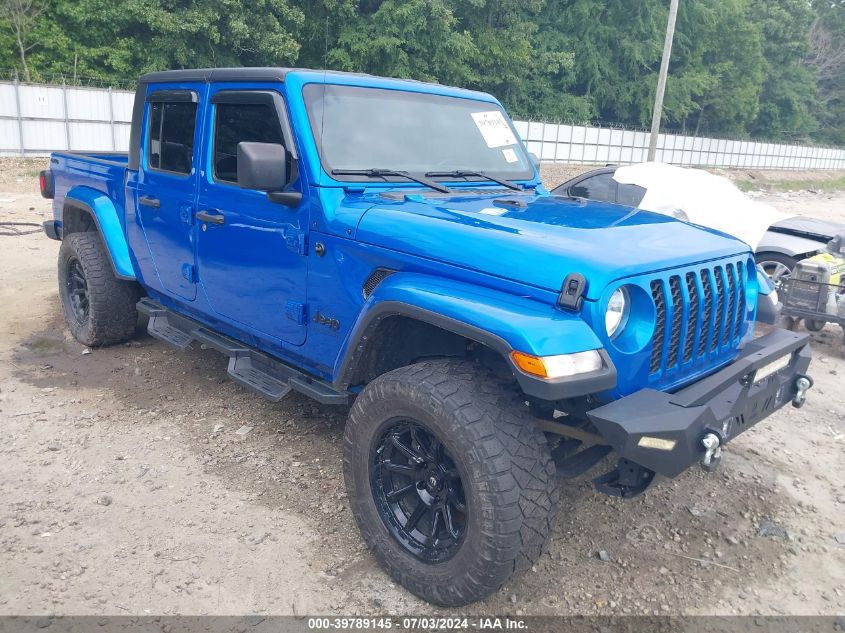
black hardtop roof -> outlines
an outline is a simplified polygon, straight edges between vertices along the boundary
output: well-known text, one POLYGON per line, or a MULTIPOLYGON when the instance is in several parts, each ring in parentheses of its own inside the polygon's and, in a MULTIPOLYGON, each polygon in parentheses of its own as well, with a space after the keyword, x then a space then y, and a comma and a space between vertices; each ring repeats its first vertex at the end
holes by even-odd
POLYGON ((329 70, 279 67, 233 67, 231 68, 213 68, 170 70, 154 72, 143 75, 139 78, 139 83, 178 82, 260 82, 283 81, 288 73, 298 70, 302 71, 323 72, 329 75, 364 76, 372 76, 364 73, 354 73, 329 70))

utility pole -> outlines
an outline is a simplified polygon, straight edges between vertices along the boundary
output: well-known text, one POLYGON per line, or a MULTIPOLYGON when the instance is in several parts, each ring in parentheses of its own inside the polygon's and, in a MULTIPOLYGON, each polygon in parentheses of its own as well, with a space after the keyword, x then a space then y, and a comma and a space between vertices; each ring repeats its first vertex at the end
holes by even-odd
POLYGON ((655 98, 647 159, 649 161, 655 161, 657 142, 661 121, 664 96, 669 64, 673 42, 679 0, 670 0, 669 15, 658 81, 655 98))

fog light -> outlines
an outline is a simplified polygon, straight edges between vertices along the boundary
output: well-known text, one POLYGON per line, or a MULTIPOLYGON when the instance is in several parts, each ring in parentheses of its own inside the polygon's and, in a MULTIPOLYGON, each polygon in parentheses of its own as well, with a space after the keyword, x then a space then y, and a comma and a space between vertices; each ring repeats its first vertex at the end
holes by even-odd
POLYGON ((789 366, 792 359, 792 354, 788 354, 771 362, 757 370, 753 380, 755 384, 759 383, 783 369, 789 366))
POLYGON ((647 448, 666 451, 673 451, 677 443, 676 440, 671 440, 648 436, 641 436, 638 442, 639 447, 647 448))

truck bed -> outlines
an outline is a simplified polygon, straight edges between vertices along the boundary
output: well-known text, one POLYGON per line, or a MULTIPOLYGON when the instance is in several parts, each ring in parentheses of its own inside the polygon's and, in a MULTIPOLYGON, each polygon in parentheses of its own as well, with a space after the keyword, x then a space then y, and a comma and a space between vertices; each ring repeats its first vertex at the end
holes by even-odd
POLYGON ((104 193, 113 201, 116 206, 123 207, 125 196, 125 177, 128 161, 128 154, 124 152, 90 152, 60 151, 51 154, 50 167, 53 174, 55 186, 55 195, 53 201, 53 218, 61 222, 65 198, 70 189, 83 187, 104 193))

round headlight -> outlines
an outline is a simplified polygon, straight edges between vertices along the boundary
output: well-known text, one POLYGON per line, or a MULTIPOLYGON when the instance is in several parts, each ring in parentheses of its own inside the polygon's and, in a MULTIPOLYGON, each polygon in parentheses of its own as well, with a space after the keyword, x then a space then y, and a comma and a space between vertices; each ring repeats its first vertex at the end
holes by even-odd
POLYGON ((623 287, 614 291, 609 300, 605 316, 606 329, 608 336, 613 337, 621 331, 627 321, 630 303, 627 289, 623 287))

